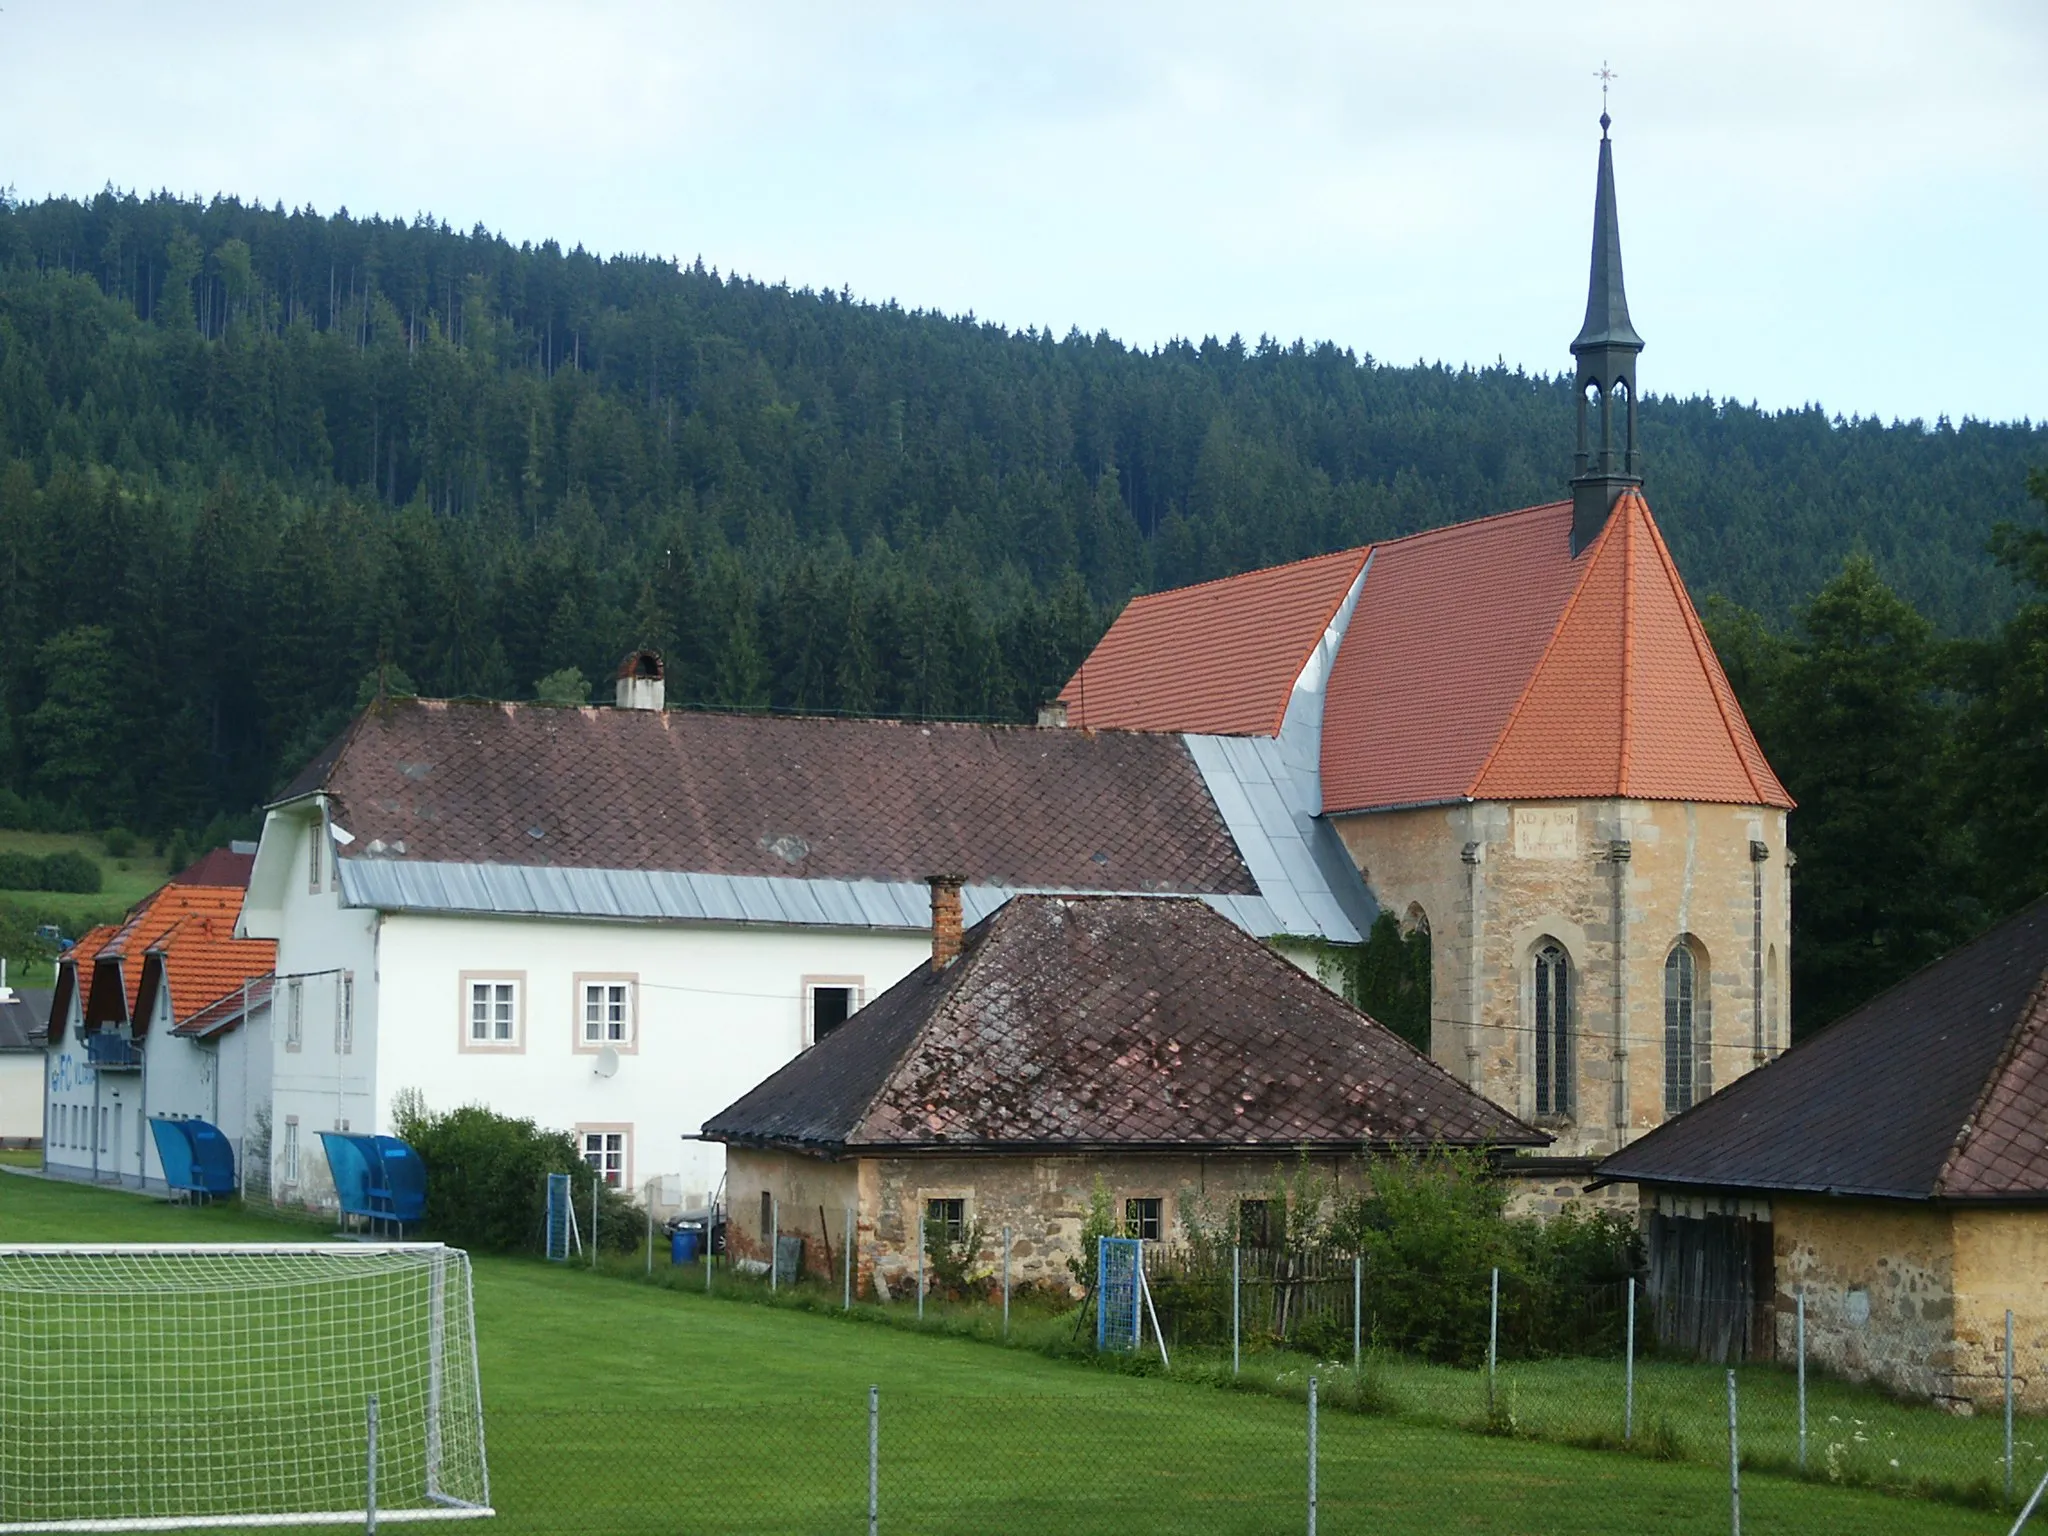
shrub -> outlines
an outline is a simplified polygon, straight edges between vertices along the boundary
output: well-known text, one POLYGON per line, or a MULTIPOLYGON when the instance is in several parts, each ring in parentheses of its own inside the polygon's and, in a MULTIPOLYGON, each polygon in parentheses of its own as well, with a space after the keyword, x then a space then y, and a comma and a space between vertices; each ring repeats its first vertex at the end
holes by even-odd
POLYGON ((0 852, 0 890, 34 891, 43 890, 43 860, 37 856, 15 852, 0 852))
POLYGON ((163 847, 163 855, 170 874, 175 876, 193 861, 194 855, 189 835, 183 828, 172 830, 163 847))
POLYGON ((54 952, 52 947, 36 936, 37 918, 33 912, 12 902, 0 900, 0 957, 6 958, 14 969, 52 958, 54 952))
POLYGON ((579 706, 589 703, 591 684, 578 669, 571 667, 558 670, 540 679, 536 685, 536 700, 541 703, 558 706, 579 706))
POLYGON ((0 829, 21 830, 31 830, 34 817, 34 813, 28 802, 18 794, 4 786, 0 786, 0 829))
MULTIPOLYGON (((579 1156, 570 1133, 543 1129, 530 1120, 502 1116, 476 1104, 441 1113, 431 1112, 418 1092, 406 1091, 393 1103, 397 1135, 420 1153, 427 1172, 427 1201, 423 1226, 436 1237, 472 1251, 540 1251, 544 1244, 547 1174, 569 1174, 580 1220, 587 1229, 595 1174, 579 1156)), ((599 1192, 598 1246, 614 1252, 631 1252, 643 1238, 644 1217, 627 1197, 607 1187, 599 1192)))
POLYGON ((136 851, 137 841, 136 835, 125 828, 117 826, 105 831, 101 836, 102 847, 108 856, 118 859, 128 858, 136 851))
POLYGON ((97 895, 102 889, 102 873, 98 864, 90 857, 75 850, 65 850, 47 856, 42 860, 41 889, 48 891, 97 895))

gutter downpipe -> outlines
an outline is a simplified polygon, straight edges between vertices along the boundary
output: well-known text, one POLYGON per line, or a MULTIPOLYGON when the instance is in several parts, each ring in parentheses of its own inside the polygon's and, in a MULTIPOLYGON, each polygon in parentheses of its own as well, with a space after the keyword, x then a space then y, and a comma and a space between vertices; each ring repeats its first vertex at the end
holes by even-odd
POLYGON ((1482 1018, 1481 987, 1483 941, 1481 864, 1483 859, 1483 841, 1473 840, 1464 844, 1461 854, 1466 870, 1468 933, 1465 1036, 1466 1084, 1475 1093, 1483 1093, 1480 1038, 1482 1018))
POLYGON ((1630 1108, 1629 1040, 1627 871, 1632 857, 1632 841, 1618 836, 1610 842, 1609 861, 1612 880, 1612 902, 1614 942, 1613 1011, 1615 1077, 1613 1093, 1614 1143, 1617 1150, 1628 1144, 1630 1108))

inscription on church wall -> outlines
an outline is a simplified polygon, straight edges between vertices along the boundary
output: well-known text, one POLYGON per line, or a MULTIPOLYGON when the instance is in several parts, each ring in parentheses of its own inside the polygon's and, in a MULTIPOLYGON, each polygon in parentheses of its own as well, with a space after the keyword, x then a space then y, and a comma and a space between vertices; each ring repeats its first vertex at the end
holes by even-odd
POLYGON ((1577 858, 1578 852, 1578 810, 1572 806, 1545 806, 1541 807, 1517 807, 1513 813, 1514 852, 1519 858, 1560 860, 1577 858))

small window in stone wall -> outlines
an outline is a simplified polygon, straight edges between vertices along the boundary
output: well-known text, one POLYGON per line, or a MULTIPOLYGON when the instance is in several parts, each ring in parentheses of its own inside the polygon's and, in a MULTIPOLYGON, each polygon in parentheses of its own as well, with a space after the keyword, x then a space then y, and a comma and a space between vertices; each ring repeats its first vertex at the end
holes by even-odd
POLYGON ((925 1201, 925 1222, 928 1242, 941 1242, 955 1244, 965 1240, 966 1230, 964 1198, 934 1198, 925 1201))
POLYGON ((1125 1200, 1125 1236, 1136 1239, 1158 1241, 1162 1236, 1162 1199, 1157 1197, 1138 1197, 1125 1200))
POLYGON ((1241 1247, 1261 1249, 1273 1246, 1274 1240, 1272 1202, 1266 1199, 1243 1199, 1238 1204, 1238 1240, 1241 1247))
POLYGON ((760 1214, 759 1229, 764 1243, 776 1225, 776 1215, 774 1198, 771 1192, 763 1191, 760 1196, 760 1214))

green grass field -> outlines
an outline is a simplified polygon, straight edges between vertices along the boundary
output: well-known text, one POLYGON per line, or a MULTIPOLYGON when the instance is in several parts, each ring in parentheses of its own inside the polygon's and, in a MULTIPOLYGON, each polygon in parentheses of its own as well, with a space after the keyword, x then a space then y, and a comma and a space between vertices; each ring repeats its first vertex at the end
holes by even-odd
MULTIPOLYGON (((127 910, 162 884, 170 872, 162 859, 140 850, 120 860, 106 854, 97 836, 0 830, 0 852, 18 852, 41 856, 72 849, 92 858, 102 871, 102 891, 92 894, 0 889, 0 899, 46 920, 60 920, 68 937, 75 938, 96 923, 118 921, 127 910)), ((9 983, 22 986, 48 986, 55 980, 53 963, 23 963, 17 960, 10 964, 9 983)))
MULTIPOLYGON (((1305 1415, 1299 1402, 1208 1385, 1110 1374, 1016 1350, 641 1285, 531 1261, 480 1258, 474 1272, 496 1529, 526 1532, 854 1532, 864 1529, 867 1387, 880 1387, 882 1529, 909 1532, 1288 1532, 1303 1528, 1306 1484, 1305 1415)), ((1325 1411, 1319 1457, 1321 1530, 1419 1536, 1622 1536, 1623 1532, 1725 1532, 1730 1521, 1725 1469, 1474 1434, 1408 1420, 1325 1411)), ((307 1231, 225 1209, 192 1210, 0 1173, 0 1241, 303 1241, 307 1231)), ((1753 1533, 1989 1533, 2007 1528, 1998 1514, 1749 1472, 1743 1483, 1743 1528, 1753 1533)))

